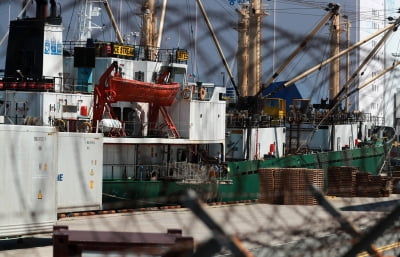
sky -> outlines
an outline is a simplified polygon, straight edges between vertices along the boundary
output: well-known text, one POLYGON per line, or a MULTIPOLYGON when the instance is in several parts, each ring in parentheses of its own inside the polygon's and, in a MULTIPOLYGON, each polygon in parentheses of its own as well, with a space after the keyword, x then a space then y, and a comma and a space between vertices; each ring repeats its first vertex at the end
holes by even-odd
MULTIPOLYGON (((224 81, 229 81, 227 74, 201 14, 198 10, 195 0, 169 0, 161 47, 168 48, 184 48, 190 50, 189 72, 196 75, 195 79, 220 84, 224 81)), ((268 14, 263 20, 263 45, 262 49, 263 61, 263 81, 267 80, 273 72, 327 13, 324 9, 330 1, 263 0, 263 4, 268 14)), ((238 16, 235 10, 238 6, 237 0, 202 0, 231 69, 236 73, 237 29, 238 16)), ((324 27, 309 44, 305 51, 300 54, 276 80, 288 80, 292 78, 326 58, 328 46, 329 35, 328 26, 324 27)), ((141 21, 139 16, 142 0, 111 0, 111 5, 118 24, 124 37, 129 39, 133 44, 132 35, 140 30, 141 21)), ((65 40, 77 39, 79 8, 79 0, 62 0, 58 5, 62 12, 65 40)), ((297 83, 305 97, 320 98, 325 98, 327 94, 326 86, 319 86, 325 79, 326 71, 321 70, 297 83)), ((18 14, 22 5, 22 0, 0 0, 0 39, 6 34, 8 27, 8 19, 14 19, 18 14)), ((115 38, 109 19, 104 9, 99 16, 92 20, 103 29, 93 30, 93 37, 99 40, 114 40, 115 38)), ((359 21, 354 12, 354 1, 340 0, 342 14, 347 15, 351 21, 353 30, 357 27, 359 21)), ((5 55, 7 40, 0 47, 0 57, 5 55)), ((28 10, 28 16, 33 16, 35 11, 35 3, 28 10)), ((4 61, 0 58, 0 70, 4 65, 4 61)), ((351 42, 356 40, 353 34, 351 42)), ((367 15, 362 19, 368 19, 367 15)))

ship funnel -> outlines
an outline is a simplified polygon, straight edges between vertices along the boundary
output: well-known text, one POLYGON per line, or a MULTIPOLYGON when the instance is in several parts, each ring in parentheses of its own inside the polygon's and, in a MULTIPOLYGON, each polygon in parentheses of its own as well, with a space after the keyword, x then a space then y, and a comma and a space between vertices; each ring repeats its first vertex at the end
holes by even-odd
POLYGON ((57 11, 56 4, 56 0, 50 0, 50 5, 51 3, 50 10, 50 17, 56 17, 56 9, 57 11))
POLYGON ((43 20, 47 17, 48 1, 46 0, 36 0, 36 18, 39 19, 43 20))
MULTIPOLYGON (((48 8, 49 0, 36 0, 36 6, 37 4, 36 11, 36 18, 44 20, 45 19, 48 17, 48 8)), ((56 8, 57 10, 56 4, 56 0, 50 0, 50 17, 56 17, 56 8)))

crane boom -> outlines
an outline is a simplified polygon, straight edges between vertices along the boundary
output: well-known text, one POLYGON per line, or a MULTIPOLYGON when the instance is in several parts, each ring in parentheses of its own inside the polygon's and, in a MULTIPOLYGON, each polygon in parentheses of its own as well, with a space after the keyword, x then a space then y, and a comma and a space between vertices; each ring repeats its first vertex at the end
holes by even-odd
POLYGON ((119 29, 117 25, 114 17, 108 2, 108 0, 103 0, 103 3, 106 9, 108 15, 111 21, 111 22, 116 34, 118 42, 121 43, 123 43, 123 38, 119 29))
POLYGON ((337 54, 331 57, 319 64, 311 68, 286 82, 280 87, 275 90, 270 92, 266 97, 268 97, 287 87, 300 80, 314 72, 318 70, 322 67, 330 63, 340 57, 344 55, 374 38, 391 29, 394 30, 394 29, 396 25, 394 24, 389 24, 389 25, 373 34, 366 38, 360 41, 346 49, 343 50, 337 54))
POLYGON ((230 78, 232 84, 235 90, 237 96, 240 96, 231 70, 229 66, 223 53, 218 40, 214 32, 213 28, 204 8, 202 3, 201 0, 196 0, 204 18, 207 25, 211 34, 218 51, 219 54, 227 71, 230 78))
POLYGON ((311 32, 299 45, 286 60, 268 80, 264 84, 261 88, 261 90, 255 96, 259 96, 265 88, 267 88, 280 74, 289 64, 306 46, 307 44, 314 36, 326 23, 329 20, 336 15, 338 15, 338 13, 340 6, 336 4, 329 4, 328 7, 329 12, 317 25, 311 32))

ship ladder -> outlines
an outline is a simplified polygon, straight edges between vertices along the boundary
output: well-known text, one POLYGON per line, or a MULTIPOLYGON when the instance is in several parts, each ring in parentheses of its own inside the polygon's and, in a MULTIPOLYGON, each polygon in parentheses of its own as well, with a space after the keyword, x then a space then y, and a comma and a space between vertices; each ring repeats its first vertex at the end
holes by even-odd
POLYGON ((176 138, 180 138, 180 135, 174 124, 172 119, 168 112, 164 106, 161 106, 160 109, 161 112, 165 122, 168 126, 170 130, 174 136, 176 138))
POLYGON ((300 144, 300 124, 296 122, 292 122, 291 124, 290 122, 289 139, 289 150, 288 148, 289 153, 295 153, 299 150, 300 144))

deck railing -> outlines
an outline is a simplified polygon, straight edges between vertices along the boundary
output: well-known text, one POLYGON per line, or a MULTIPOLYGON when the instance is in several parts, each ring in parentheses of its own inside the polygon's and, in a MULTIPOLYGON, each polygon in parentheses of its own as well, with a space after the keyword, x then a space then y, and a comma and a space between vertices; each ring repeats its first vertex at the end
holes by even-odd
POLYGON ((217 165, 191 163, 185 162, 175 162, 164 165, 144 165, 122 164, 103 164, 103 178, 106 180, 135 180, 139 181, 162 180, 191 181, 204 181, 216 179, 229 179, 228 174, 224 172, 221 166, 217 165))

